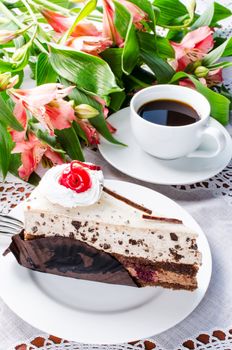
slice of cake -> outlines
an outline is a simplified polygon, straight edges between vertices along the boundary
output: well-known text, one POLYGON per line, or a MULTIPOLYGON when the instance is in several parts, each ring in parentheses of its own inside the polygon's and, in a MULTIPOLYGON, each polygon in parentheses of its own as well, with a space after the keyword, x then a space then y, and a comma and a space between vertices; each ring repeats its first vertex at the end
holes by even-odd
MULTIPOLYGON (((33 255, 35 259, 31 268, 46 272, 52 266, 51 261, 56 269, 52 272, 51 268, 48 272, 62 274, 57 272, 65 269, 65 265, 71 260, 73 274, 67 276, 104 282, 142 286, 160 286, 177 289, 193 290, 197 288, 197 274, 201 261, 201 256, 196 243, 197 235, 194 231, 184 225, 180 220, 155 216, 151 211, 115 193, 109 189, 103 187, 103 176, 99 167, 86 163, 74 162, 69 165, 65 164, 53 168, 46 173, 39 185, 32 193, 25 206, 25 228, 23 241, 24 248, 10 249, 19 255, 18 249, 24 250, 24 254, 33 255), (37 256, 40 249, 46 251, 46 244, 50 244, 49 262, 44 258, 44 267, 40 269, 37 256), (58 262, 60 252, 57 256, 57 244, 62 255, 62 259, 58 262), (101 273, 94 277, 94 265, 101 273), (69 251, 65 253, 62 249, 64 245, 69 247, 69 251), (37 250, 36 254, 31 250, 34 244, 37 250), (124 277, 120 278, 119 271, 124 272, 124 277), (55 254, 56 249, 56 260, 51 254, 51 250, 55 254), (113 279, 114 274, 119 278, 113 279), (86 276, 89 270, 90 275, 86 276), (107 274, 110 270, 111 275, 107 274)), ((17 245, 17 240, 13 243, 17 245)))

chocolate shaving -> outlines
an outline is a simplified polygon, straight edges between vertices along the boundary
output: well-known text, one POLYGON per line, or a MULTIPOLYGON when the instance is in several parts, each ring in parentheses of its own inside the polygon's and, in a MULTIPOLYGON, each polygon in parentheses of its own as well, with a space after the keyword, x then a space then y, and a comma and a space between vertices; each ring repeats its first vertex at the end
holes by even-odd
POLYGON ((168 223, 179 224, 183 224, 183 222, 181 220, 173 218, 168 218, 153 216, 143 214, 141 218, 151 220, 164 222, 168 223))
POLYGON ((103 189, 103 191, 115 198, 127 204, 136 209, 151 215, 152 214, 152 210, 149 209, 135 202, 134 202, 127 198, 121 195, 120 195, 113 191, 109 189, 104 186, 103 189))

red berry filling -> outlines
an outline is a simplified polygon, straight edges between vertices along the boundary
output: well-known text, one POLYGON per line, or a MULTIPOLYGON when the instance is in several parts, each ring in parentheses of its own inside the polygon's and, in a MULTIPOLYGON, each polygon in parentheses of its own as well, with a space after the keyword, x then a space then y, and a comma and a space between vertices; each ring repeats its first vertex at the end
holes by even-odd
POLYGON ((91 186, 92 184, 90 176, 88 172, 85 168, 87 168, 93 170, 100 170, 91 168, 85 164, 81 162, 76 161, 72 161, 70 165, 65 168, 59 179, 59 183, 67 188, 69 188, 73 190, 78 193, 84 192, 88 190, 91 186))

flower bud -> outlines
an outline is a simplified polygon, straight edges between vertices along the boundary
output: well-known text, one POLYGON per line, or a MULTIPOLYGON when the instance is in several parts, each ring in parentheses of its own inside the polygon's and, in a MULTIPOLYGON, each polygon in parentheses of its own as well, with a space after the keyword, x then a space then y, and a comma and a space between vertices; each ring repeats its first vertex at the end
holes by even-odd
POLYGON ((89 119, 97 116, 98 114, 99 116, 99 111, 91 106, 86 104, 81 104, 75 107, 75 111, 77 115, 80 119, 89 119))
POLYGON ((7 43, 12 40, 17 36, 16 32, 12 31, 5 30, 1 30, 0 33, 0 43, 1 45, 7 43))
POLYGON ((18 62, 24 59, 24 58, 27 53, 28 49, 30 45, 29 41, 28 43, 17 49, 16 50, 13 55, 12 58, 12 59, 14 62, 18 62))
POLYGON ((7 72, 7 73, 0 74, 0 91, 4 91, 4 90, 12 88, 15 84, 17 84, 18 81, 20 76, 16 75, 13 77, 11 77, 11 73, 7 72))
POLYGON ((15 30, 17 31, 1 30, 0 33, 0 43, 1 45, 7 43, 22 34, 29 29, 32 25, 29 26, 23 29, 15 30))
POLYGON ((194 72, 194 73, 198 78, 205 77, 208 75, 209 71, 209 69, 203 66, 200 66, 196 68, 194 72))

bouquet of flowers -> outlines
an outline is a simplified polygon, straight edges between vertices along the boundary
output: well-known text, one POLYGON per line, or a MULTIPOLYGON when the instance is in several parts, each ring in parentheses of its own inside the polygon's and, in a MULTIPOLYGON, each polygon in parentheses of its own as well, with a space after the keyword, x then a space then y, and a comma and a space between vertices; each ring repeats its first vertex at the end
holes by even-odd
POLYGON ((99 134, 112 143, 123 145, 114 136, 115 128, 107 122, 107 115, 128 105, 130 99, 136 91, 148 86, 161 83, 178 84, 196 89, 206 97, 211 105, 211 115, 224 125, 228 122, 232 96, 223 84, 222 70, 232 65, 232 63, 220 58, 232 55, 232 38, 227 39, 219 36, 217 30, 220 25, 220 21, 232 15, 231 11, 217 2, 213 3, 200 15, 196 13, 196 4, 194 0, 189 0, 186 6, 178 0, 101 0, 78 1, 74 0, 2 0, 0 5, 0 169, 5 177, 8 171, 17 174, 25 180, 37 181, 35 170, 40 162, 46 166, 67 162, 73 159, 85 160, 82 150, 85 145, 97 145, 100 141, 99 134), (24 74, 29 67, 36 86, 30 89, 20 88, 25 79, 24 74))

